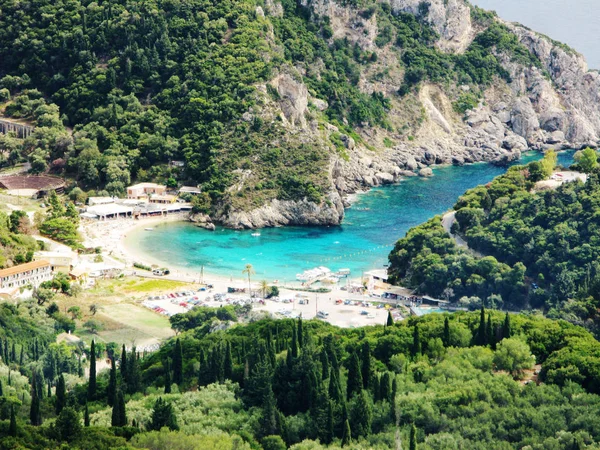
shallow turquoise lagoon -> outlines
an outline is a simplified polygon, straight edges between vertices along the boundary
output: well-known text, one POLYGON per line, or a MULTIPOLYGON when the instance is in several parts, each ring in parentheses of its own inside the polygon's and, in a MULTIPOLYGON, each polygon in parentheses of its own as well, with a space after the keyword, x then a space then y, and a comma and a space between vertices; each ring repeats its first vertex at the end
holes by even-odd
MULTIPOLYGON (((383 267, 395 241, 404 236, 409 229, 450 208, 465 190, 490 181, 506 170, 484 163, 461 166, 446 166, 433 169, 433 178, 412 177, 392 186, 376 188, 359 196, 356 202, 347 210, 342 226, 320 227, 289 227, 239 231, 220 228, 213 232, 198 228, 188 223, 167 223, 156 226, 153 232, 138 231, 129 235, 127 244, 169 265, 185 268, 191 272, 199 271, 203 265, 206 272, 241 279, 244 266, 250 262, 256 271, 255 279, 278 280, 283 283, 295 281, 296 274, 320 265, 334 270, 346 268, 351 270, 351 277, 360 277, 362 272, 383 267)), ((568 166, 572 159, 572 152, 559 153, 559 162, 568 166)), ((541 158, 539 153, 527 153, 521 163, 541 158)))

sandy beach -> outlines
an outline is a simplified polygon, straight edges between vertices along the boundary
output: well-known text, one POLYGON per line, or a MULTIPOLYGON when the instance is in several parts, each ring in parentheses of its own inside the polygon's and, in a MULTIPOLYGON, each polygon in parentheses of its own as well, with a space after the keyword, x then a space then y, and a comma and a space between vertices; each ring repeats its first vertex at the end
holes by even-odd
MULTIPOLYGON (((169 216, 144 218, 138 220, 130 218, 101 221, 93 221, 82 223, 80 229, 83 239, 83 245, 87 247, 99 247, 103 248, 103 254, 120 261, 129 269, 136 272, 136 275, 146 276, 152 275, 143 271, 136 271, 132 264, 135 262, 162 267, 166 266, 164 262, 144 252, 140 251, 127 242, 127 237, 132 233, 138 232, 145 228, 151 228, 161 223, 185 221, 189 218, 187 214, 174 214, 169 216)), ((198 283, 201 275, 199 271, 193 271, 188 268, 169 264, 170 274, 161 278, 187 282, 198 283)), ((205 272, 203 281, 214 285, 218 290, 225 290, 232 282, 231 278, 205 272)), ((245 281, 241 273, 233 281, 237 284, 245 281)))

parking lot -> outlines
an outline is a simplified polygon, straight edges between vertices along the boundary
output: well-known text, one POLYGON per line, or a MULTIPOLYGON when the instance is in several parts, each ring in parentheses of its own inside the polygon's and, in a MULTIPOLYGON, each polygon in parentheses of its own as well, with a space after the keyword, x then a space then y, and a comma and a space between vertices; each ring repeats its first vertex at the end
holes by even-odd
POLYGON ((344 327, 358 327, 368 325, 385 324, 388 316, 388 309, 391 309, 395 321, 404 319, 399 311, 367 297, 348 299, 338 298, 329 294, 310 294, 282 289, 279 298, 270 299, 254 298, 250 300, 247 294, 214 293, 212 289, 202 288, 198 291, 190 290, 150 296, 141 303, 158 314, 169 316, 179 313, 184 313, 197 306, 217 307, 229 304, 246 304, 251 302, 255 311, 267 311, 277 318, 298 318, 311 319, 316 317, 337 326, 344 327))

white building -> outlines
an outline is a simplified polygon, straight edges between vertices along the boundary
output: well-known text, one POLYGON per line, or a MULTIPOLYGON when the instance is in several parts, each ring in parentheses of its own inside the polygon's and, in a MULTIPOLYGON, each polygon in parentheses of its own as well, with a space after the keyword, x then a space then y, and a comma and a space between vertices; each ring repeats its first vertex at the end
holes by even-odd
POLYGON ((134 185, 127 187, 127 199, 134 199, 147 198, 154 194, 159 195, 164 195, 166 192, 166 186, 153 183, 141 183, 134 185))
POLYGON ((51 265, 48 261, 40 260, 19 265, 6 269, 0 270, 0 290, 6 292, 10 292, 25 286, 30 285, 37 288, 43 282, 51 280, 53 275, 51 265))

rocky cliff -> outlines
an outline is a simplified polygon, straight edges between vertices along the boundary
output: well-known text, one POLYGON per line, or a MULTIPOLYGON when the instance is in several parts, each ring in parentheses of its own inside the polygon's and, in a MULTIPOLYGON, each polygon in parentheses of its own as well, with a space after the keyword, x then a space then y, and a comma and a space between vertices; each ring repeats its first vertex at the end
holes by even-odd
MULTIPOLYGON (((387 127, 366 123, 353 128, 354 134, 331 122, 326 114, 328 103, 306 85, 305 76, 320 71, 319 64, 308 66, 299 63, 276 74, 272 80, 258 89, 265 99, 264 107, 247 112, 251 117, 260 116, 272 121, 278 120, 287 137, 329 149, 330 168, 322 176, 325 194, 319 204, 310 200, 292 201, 273 199, 252 209, 223 208, 215 216, 215 220, 233 228, 291 225, 339 224, 343 217, 343 200, 348 194, 374 186, 397 182, 404 176, 431 175, 428 166, 438 164, 461 164, 478 161, 490 161, 502 164, 520 157, 520 152, 529 149, 596 147, 600 138, 600 74, 589 70, 583 57, 567 47, 517 24, 507 23, 496 17, 487 22, 473 20, 473 9, 465 0, 389 0, 392 14, 411 13, 437 33, 435 48, 446 54, 461 55, 492 22, 501 23, 515 35, 522 46, 540 62, 532 65, 517 61, 498 48, 494 53, 507 75, 483 86, 472 83, 438 83, 424 79, 410 95, 398 95, 407 69, 401 58, 403 50, 392 44, 380 45, 375 41, 382 30, 377 13, 371 14, 332 0, 304 0, 303 5, 317 18, 326 17, 331 30, 330 43, 344 39, 362 51, 374 53, 373 62, 361 72, 358 84, 363 93, 382 93, 389 101, 387 127), (457 112, 456 100, 469 95, 478 100, 464 111, 457 112), (267 99, 267 90, 276 92, 276 99, 267 99)), ((282 8, 276 0, 269 0, 261 13, 267 19, 281 16, 282 8)))

